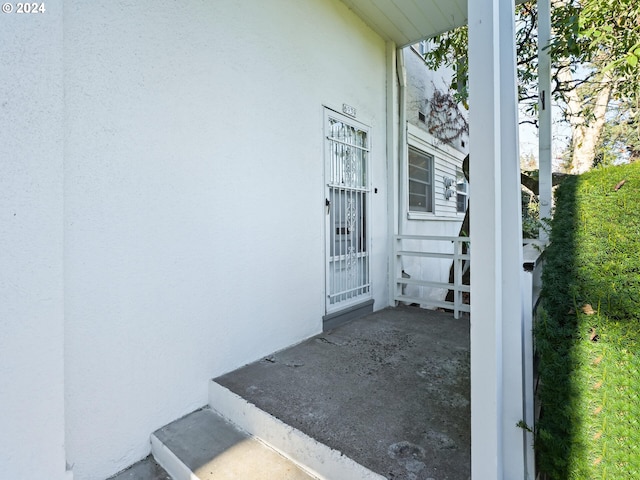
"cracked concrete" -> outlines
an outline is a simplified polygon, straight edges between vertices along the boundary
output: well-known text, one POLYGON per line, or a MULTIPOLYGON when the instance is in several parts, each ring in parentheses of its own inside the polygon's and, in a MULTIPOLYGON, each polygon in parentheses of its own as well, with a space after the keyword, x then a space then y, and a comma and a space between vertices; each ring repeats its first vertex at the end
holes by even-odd
POLYGON ((454 320, 451 314, 410 307, 383 310, 351 322, 216 379, 221 384, 267 412, 374 471, 392 480, 467 480, 470 476, 469 317, 454 320))

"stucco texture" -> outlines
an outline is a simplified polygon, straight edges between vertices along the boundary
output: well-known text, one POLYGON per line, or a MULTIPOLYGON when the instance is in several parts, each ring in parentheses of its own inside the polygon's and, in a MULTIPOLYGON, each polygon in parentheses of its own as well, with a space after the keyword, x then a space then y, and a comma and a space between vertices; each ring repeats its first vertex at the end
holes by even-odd
POLYGON ((62 9, 54 2, 46 15, 23 15, 2 12, 0 31, 0 372, 0 477, 10 479, 45 478, 54 480, 65 479, 63 351, 64 340, 63 265, 62 251, 63 237, 63 138, 62 9))
MULTIPOLYGON (((65 80, 65 334, 67 459, 77 480, 103 479, 148 454, 150 432, 207 403, 206 380, 319 332, 324 311, 324 258, 323 105, 340 109, 343 102, 357 107, 358 119, 372 128, 372 186, 386 186, 385 131, 385 44, 340 2, 281 0, 245 2, 229 1, 207 2, 65 2, 64 62, 65 80)), ((386 306, 386 195, 381 187, 379 195, 372 195, 372 273, 377 308, 386 306)))

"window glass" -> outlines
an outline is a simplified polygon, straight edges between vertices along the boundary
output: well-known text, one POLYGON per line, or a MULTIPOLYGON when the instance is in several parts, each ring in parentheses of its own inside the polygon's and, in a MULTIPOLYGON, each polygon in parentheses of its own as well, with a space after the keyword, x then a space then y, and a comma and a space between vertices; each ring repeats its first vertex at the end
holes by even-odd
POLYGON ((468 205, 468 183, 466 179, 462 173, 459 173, 457 181, 457 212, 461 213, 465 213, 468 205))
POLYGON ((433 212, 433 156, 425 153, 410 146, 409 151, 408 171, 409 183, 409 211, 433 212))

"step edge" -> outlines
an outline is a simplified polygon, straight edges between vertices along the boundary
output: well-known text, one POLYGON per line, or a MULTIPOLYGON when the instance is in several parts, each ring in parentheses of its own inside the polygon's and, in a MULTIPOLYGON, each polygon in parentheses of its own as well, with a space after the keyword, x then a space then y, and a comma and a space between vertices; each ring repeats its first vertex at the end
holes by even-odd
POLYGON ((199 480, 198 476, 167 446, 153 433, 151 435, 151 453, 158 464, 175 480, 199 480))
POLYGON ((312 476, 316 477, 320 480, 387 480, 383 476, 372 471, 348 457, 341 452, 321 443, 299 430, 286 424, 215 381, 211 380, 209 386, 209 408, 262 442, 267 446, 293 462, 312 476))

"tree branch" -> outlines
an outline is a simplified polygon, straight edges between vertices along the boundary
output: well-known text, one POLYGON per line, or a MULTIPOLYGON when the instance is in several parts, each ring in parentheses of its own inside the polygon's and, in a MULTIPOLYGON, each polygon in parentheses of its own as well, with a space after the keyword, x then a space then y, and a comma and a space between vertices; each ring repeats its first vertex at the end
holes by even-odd
MULTIPOLYGON (((521 184, 535 194, 536 196, 539 195, 539 180, 537 177, 537 171, 535 171, 536 176, 531 176, 523 172, 521 174, 521 184)), ((565 179, 573 175, 569 174, 556 172, 552 172, 552 186, 555 186, 559 184, 565 179)))

